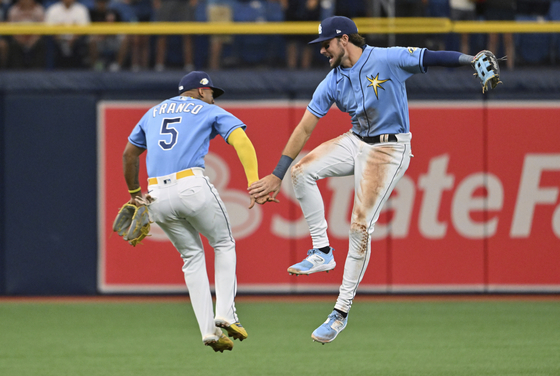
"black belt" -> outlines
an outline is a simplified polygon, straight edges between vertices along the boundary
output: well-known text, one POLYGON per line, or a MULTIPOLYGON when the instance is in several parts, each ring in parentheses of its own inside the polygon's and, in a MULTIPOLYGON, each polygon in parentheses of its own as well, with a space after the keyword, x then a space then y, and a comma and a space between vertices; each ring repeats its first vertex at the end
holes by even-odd
POLYGON ((397 142, 398 140, 395 134, 385 134, 369 137, 361 136, 353 132, 356 137, 357 137, 364 142, 370 144, 375 144, 383 142, 397 142))

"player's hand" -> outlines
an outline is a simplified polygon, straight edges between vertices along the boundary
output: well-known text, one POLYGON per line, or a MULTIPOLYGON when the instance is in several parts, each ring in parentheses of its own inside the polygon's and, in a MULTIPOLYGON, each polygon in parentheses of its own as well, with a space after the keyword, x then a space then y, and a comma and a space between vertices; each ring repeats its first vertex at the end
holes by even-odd
POLYGON ((258 181, 251 184, 248 189, 250 195, 257 199, 265 197, 270 197, 265 201, 272 201, 277 202, 276 197, 280 190, 281 186, 281 179, 272 174, 266 176, 258 181), (268 195, 272 193, 271 197, 268 195))
POLYGON ((250 210, 254 205, 256 203, 260 205, 264 205, 267 202, 274 202, 279 203, 280 201, 274 197, 270 196, 267 196, 261 197, 257 199, 253 196, 251 196, 251 203, 249 207, 250 210))

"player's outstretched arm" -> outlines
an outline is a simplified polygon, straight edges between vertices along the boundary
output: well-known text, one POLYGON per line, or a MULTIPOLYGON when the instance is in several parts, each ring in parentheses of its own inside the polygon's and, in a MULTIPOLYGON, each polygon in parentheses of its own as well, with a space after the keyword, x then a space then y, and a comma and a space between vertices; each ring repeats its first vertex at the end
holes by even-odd
POLYGON ((437 51, 425 50, 423 57, 423 66, 426 67, 434 66, 453 67, 458 67, 462 66, 471 65, 474 58, 474 56, 469 55, 454 51, 437 51))
MULTIPOLYGON (((259 180, 258 171, 258 165, 256 153, 252 143, 242 128, 237 128, 228 136, 227 142, 234 147, 244 168, 249 187, 253 183, 259 180)), ((251 195, 250 200, 251 198, 249 209, 253 207, 256 201, 255 197, 251 195)))
POLYGON ((493 89, 501 82, 500 77, 500 70, 498 60, 505 60, 506 58, 497 59, 491 51, 484 50, 480 52, 475 56, 468 55, 453 51, 437 51, 425 50, 423 58, 423 63, 424 67, 434 66, 455 67, 470 65, 475 71, 475 75, 480 81, 483 93, 489 89, 493 89))
POLYGON ((293 161, 299 154, 312 133, 319 120, 319 118, 306 110, 300 122, 296 127, 290 137, 283 151, 279 162, 274 171, 269 175, 263 178, 259 181, 249 186, 249 194, 255 198, 259 204, 263 204, 268 201, 279 202, 276 197, 280 190, 282 180, 293 161), (267 199, 261 202, 265 198, 267 199))

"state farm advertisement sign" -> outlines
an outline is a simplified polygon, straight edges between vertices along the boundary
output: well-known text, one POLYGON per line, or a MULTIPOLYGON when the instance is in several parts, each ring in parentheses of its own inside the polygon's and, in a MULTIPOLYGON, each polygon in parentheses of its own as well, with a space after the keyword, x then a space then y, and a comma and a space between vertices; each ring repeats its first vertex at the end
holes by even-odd
MULTIPOLYGON (((415 103, 410 104, 413 158, 409 169, 392 194, 372 235, 372 253, 367 272, 360 286, 362 292, 468 291, 560 291, 560 107, 560 103, 524 102, 483 102, 415 103)), ((336 269, 330 272, 298 277, 288 275, 287 268, 305 257, 311 243, 307 226, 293 192, 289 175, 284 179, 279 204, 271 203, 248 210, 245 174, 234 149, 218 137, 210 143, 210 152, 206 159, 206 173, 219 191, 229 213, 236 242, 238 290, 242 292, 336 292, 340 284, 347 249, 354 190, 354 177, 329 178, 318 182, 324 201, 331 244, 335 249, 336 269)), ((104 102, 99 105, 99 285, 101 292, 163 292, 186 291, 180 256, 157 225, 153 225, 151 235, 134 248, 112 232, 111 226, 117 211, 129 197, 122 173, 122 154, 129 134, 144 112, 157 103, 104 102)), ((247 133, 257 152, 260 176, 264 176, 273 170, 292 131, 305 110, 306 102, 223 102, 217 103, 247 123, 247 133)), ((321 143, 350 129, 348 115, 334 108, 319 123, 300 157, 321 143)), ((204 241, 209 278, 213 280, 213 249, 204 241)), ((144 193, 147 189, 145 166, 142 160, 140 177, 144 193)))

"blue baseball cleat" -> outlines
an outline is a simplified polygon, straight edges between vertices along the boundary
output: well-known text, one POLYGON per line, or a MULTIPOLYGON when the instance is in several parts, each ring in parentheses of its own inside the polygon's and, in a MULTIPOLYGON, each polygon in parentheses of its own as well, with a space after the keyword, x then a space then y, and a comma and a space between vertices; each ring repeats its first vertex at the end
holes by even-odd
POLYGON ((336 337, 347 325, 348 317, 344 318, 340 313, 335 310, 330 314, 325 322, 313 332, 311 336, 313 340, 319 342, 323 344, 328 343, 333 341, 336 337))
POLYGON ((330 252, 326 254, 315 248, 308 251, 307 254, 308 255, 302 262, 295 264, 291 266, 287 269, 288 273, 298 275, 306 275, 314 273, 323 271, 327 272, 335 268, 336 264, 333 254, 334 249, 330 246, 330 252))

